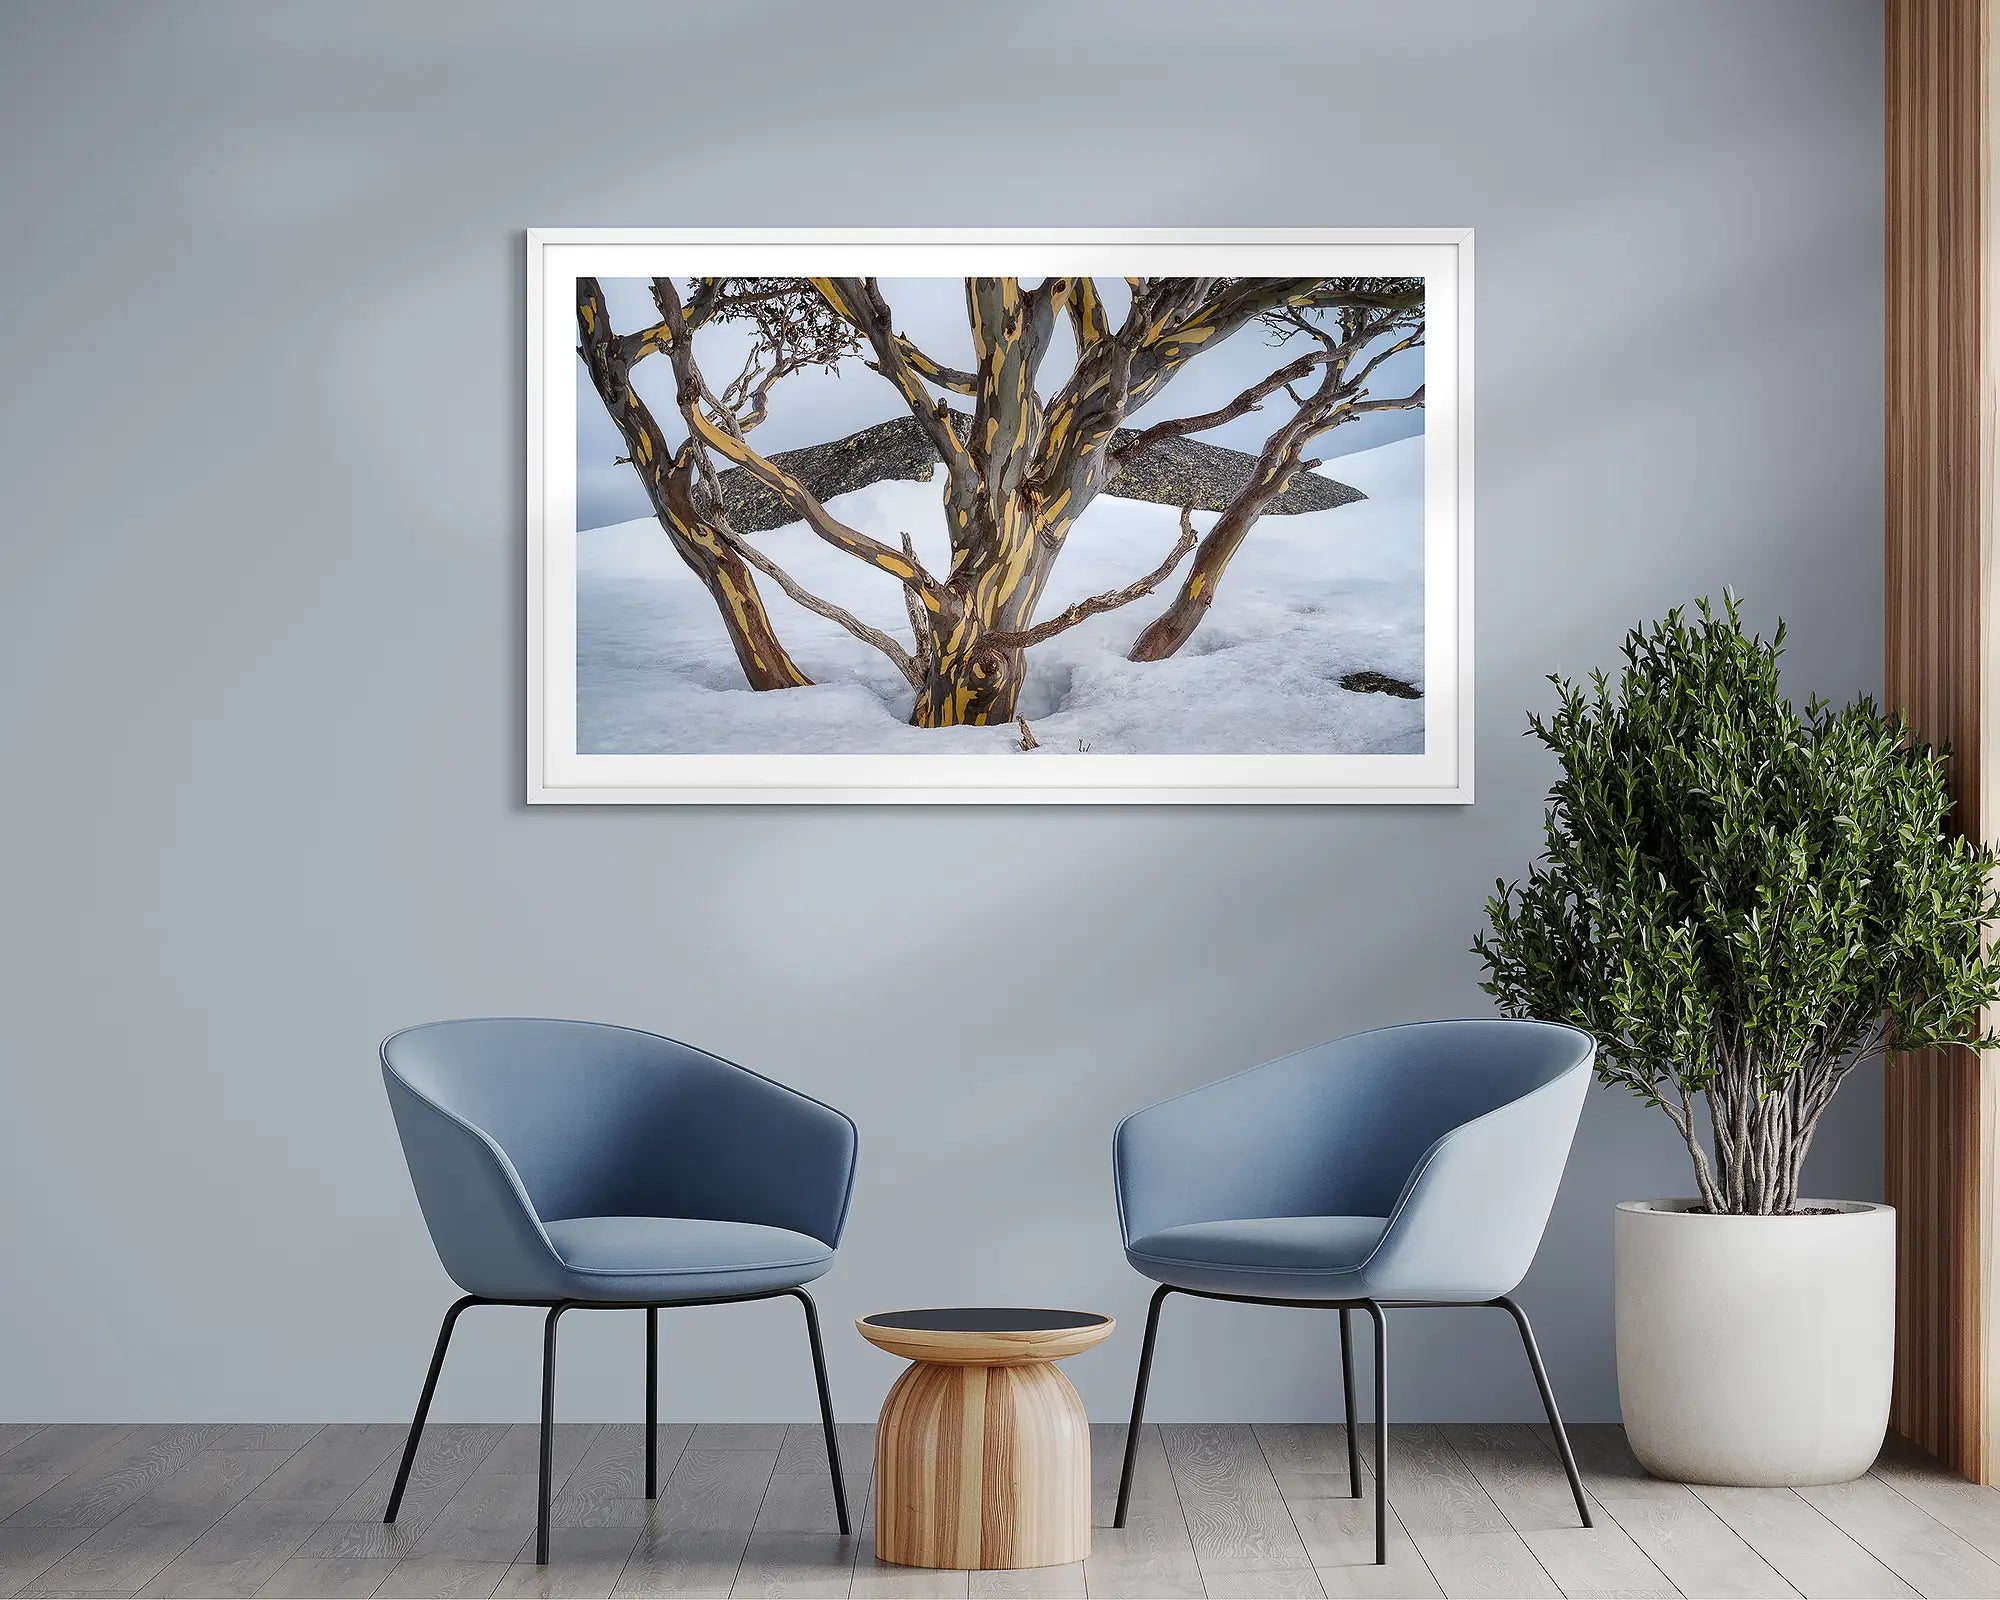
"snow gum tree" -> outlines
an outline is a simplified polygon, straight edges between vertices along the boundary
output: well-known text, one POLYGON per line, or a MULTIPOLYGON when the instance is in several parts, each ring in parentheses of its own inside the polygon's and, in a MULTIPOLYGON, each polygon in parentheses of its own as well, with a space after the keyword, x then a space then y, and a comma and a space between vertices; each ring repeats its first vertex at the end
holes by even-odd
POLYGON ((652 279, 657 321, 632 333, 613 333, 598 281, 577 279, 579 353, 675 550, 709 589, 752 688, 781 690, 810 682, 779 643, 756 584, 762 574, 796 602, 884 652, 912 688, 911 723, 927 728, 1012 722, 1033 647, 1092 617, 1144 600, 1194 556, 1169 607, 1137 636, 1132 660, 1167 659, 1193 636, 1250 530, 1299 473, 1319 465, 1304 450, 1332 428, 1374 411, 1422 406, 1423 390, 1376 396, 1369 384, 1384 361, 1423 342, 1423 282, 1405 278, 1285 279, 1127 278, 1115 316, 1098 281, 1087 277, 965 279, 970 366, 948 367, 902 333, 877 279, 652 279), (924 568, 906 532, 894 543, 836 518, 799 478, 751 443, 776 383, 808 368, 830 369, 854 357, 891 386, 938 455, 949 562, 942 574, 924 568), (1249 477, 1203 536, 1184 507, 1181 537, 1158 566, 1123 586, 1038 618, 1037 609, 1072 529, 1123 465, 1166 440, 1199 434, 1262 409, 1282 395, 1284 408, 1249 477), (807 590, 728 523, 717 461, 767 489, 822 540, 901 585, 910 632, 907 644, 807 590), (1127 430, 1127 419, 1160 397, 1189 366, 1249 329, 1264 333, 1275 369, 1215 409, 1127 430), (753 345, 744 366, 718 389, 704 372, 695 339, 703 326, 730 321, 750 325, 753 345), (672 440, 628 381, 633 364, 657 354, 671 363, 680 427, 672 440), (1045 379, 1057 329, 1066 325, 1073 354, 1045 379))

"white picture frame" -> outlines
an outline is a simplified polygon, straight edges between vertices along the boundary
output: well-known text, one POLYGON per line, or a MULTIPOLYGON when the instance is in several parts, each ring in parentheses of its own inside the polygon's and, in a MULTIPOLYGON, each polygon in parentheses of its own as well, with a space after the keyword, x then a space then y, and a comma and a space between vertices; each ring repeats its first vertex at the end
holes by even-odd
POLYGON ((532 804, 1469 804, 1473 798, 1473 596, 1472 232, 1468 230, 728 230, 538 229, 527 232, 527 801, 532 804), (1052 274, 1286 276, 1412 275, 1425 278, 1424 749, 1420 755, 1099 755, 1028 760, 1009 755, 596 754, 576 750, 576 278, 834 273, 887 277, 1052 274))

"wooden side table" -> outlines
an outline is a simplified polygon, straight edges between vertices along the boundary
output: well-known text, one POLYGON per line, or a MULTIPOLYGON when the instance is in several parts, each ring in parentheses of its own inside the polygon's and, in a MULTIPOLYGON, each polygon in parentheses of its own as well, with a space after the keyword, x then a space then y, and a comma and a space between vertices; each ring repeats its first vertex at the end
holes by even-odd
POLYGON ((1089 1429, 1086 1414, 1073 1387, 1053 1362, 1090 1348, 1113 1332, 1114 1319, 1093 1313, 1013 1308, 948 1308, 876 1314, 856 1323, 863 1338, 914 1363, 893 1386, 881 1411, 876 1450, 876 1554, 884 1562, 927 1568, 992 1570, 1068 1564, 1088 1557, 1091 1542, 1089 1429))

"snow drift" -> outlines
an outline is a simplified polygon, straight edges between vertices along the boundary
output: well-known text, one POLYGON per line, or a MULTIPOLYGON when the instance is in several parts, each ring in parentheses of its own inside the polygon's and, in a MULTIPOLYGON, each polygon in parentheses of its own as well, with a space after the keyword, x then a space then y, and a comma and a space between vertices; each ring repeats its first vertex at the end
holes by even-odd
MULTIPOLYGON (((1019 706, 1040 745, 1036 759, 1082 754, 1421 754, 1424 701, 1342 688, 1342 677, 1368 671, 1423 688, 1423 439, 1419 436, 1339 458, 1330 467, 1369 498, 1321 512, 1262 518, 1232 562, 1207 619, 1175 658, 1139 664, 1124 659, 1137 632, 1165 606, 1185 566, 1154 595, 1080 625, 1029 651, 1029 675, 1019 706)), ((578 750, 582 753, 993 754, 1015 747, 1018 732, 1010 726, 931 730, 908 727, 913 691, 882 655, 758 580, 778 636, 815 687, 759 693, 747 688, 710 598, 651 518, 580 532, 577 541, 578 750)), ((1160 563, 1179 535, 1178 510, 1100 495, 1072 529, 1037 615, 1130 582, 1160 563)), ((902 639, 909 630, 895 583, 794 523, 757 535, 755 541, 804 586, 902 639)), ((888 479, 829 502, 836 516, 894 545, 907 529, 925 565, 940 573, 948 566, 938 484, 888 479)), ((1216 517, 1196 512, 1193 525, 1204 532, 1216 517)))

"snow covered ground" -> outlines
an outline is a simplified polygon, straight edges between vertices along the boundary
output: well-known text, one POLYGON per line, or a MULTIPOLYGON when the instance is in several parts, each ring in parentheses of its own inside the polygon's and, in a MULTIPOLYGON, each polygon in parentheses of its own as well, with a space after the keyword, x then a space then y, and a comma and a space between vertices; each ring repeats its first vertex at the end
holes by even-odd
MULTIPOLYGON (((1134 637, 1168 602, 1186 564, 1152 596, 1086 622, 1033 649, 1020 707, 1041 746, 1034 754, 1422 753, 1423 701, 1342 689, 1343 675, 1372 670, 1423 688, 1422 436, 1338 458, 1326 470, 1370 498, 1322 513, 1262 518, 1230 565, 1211 613, 1177 657, 1149 664, 1124 659, 1134 637)), ((886 658, 758 579, 778 635, 815 687, 759 694, 746 687, 711 600, 651 518, 580 532, 577 544, 578 751, 582 753, 1000 753, 1014 746, 1010 727, 918 730, 906 724, 914 695, 886 658)), ((1039 614, 1123 585, 1158 565, 1179 534, 1176 508, 1099 496, 1067 538, 1039 614)), ((793 524, 757 536, 757 543, 803 585, 908 643, 908 625, 897 585, 793 524)), ((836 516, 894 545, 908 529, 927 567, 944 572, 948 559, 936 482, 884 481, 831 502, 836 516)), ((1198 532, 1216 518, 1195 513, 1198 532)))

